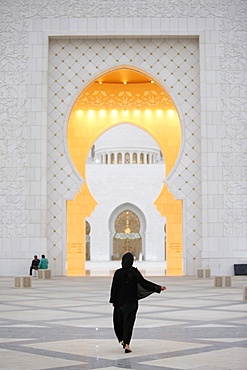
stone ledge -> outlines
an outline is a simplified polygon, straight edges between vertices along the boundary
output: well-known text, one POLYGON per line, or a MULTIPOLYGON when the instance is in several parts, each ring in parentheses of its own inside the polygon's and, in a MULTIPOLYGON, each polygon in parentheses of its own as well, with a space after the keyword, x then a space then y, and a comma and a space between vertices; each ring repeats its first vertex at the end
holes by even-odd
POLYGON ((247 286, 244 286, 243 289, 243 301, 247 302, 247 286))
POLYGON ((38 272, 38 278, 41 279, 51 279, 51 270, 47 269, 39 269, 38 272))
POLYGON ((14 277, 14 287, 17 288, 31 288, 32 286, 32 277, 30 276, 18 276, 14 277))
POLYGON ((231 287, 232 285, 232 277, 230 276, 215 276, 214 279, 214 286, 218 288, 227 287, 231 287))
POLYGON ((197 269, 197 278, 210 278, 211 276, 211 269, 197 269))

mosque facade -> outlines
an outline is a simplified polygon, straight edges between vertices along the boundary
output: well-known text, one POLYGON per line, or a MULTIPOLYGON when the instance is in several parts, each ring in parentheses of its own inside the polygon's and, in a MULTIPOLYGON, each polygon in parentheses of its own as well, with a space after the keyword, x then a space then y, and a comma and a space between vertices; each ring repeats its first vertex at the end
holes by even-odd
POLYGON ((125 250, 132 250, 136 258, 148 261, 166 261, 168 275, 195 275, 198 268, 210 268, 212 274, 233 274, 233 264, 247 263, 247 150, 246 128, 247 114, 247 2, 242 0, 178 1, 85 0, 49 1, 14 0, 0 4, 1 29, 0 87, 1 91, 0 192, 0 276, 27 275, 33 255, 45 254, 49 260, 53 275, 84 276, 86 260, 106 262, 119 259, 125 250))

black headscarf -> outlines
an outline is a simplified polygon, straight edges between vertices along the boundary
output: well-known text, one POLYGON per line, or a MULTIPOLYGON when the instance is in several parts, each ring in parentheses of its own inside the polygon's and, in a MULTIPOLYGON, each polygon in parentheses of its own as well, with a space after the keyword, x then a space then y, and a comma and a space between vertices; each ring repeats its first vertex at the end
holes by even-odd
POLYGON ((127 252, 123 255, 122 260, 122 267, 124 271, 125 274, 123 275, 125 276, 124 281, 126 285, 129 281, 130 281, 134 274, 135 270, 132 266, 134 261, 134 257, 132 253, 131 252, 127 252))
POLYGON ((133 254, 130 252, 126 252, 122 257, 122 267, 126 269, 127 268, 128 268, 132 267, 134 260, 133 254))

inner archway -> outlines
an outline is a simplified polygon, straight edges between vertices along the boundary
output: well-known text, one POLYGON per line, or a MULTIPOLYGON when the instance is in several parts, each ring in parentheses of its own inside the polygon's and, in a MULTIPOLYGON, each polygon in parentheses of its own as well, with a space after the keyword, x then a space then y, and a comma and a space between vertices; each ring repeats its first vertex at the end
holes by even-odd
POLYGON ((120 260, 122 256, 126 251, 130 251, 134 256, 135 259, 139 258, 140 254, 143 255, 142 244, 142 238, 140 232, 140 220, 136 214, 132 211, 128 209, 123 211, 116 217, 114 225, 115 233, 113 237, 113 241, 112 260, 120 260))
MULTIPOLYGON (((85 89, 76 102, 70 116, 68 128, 68 145, 71 158, 78 172, 85 181, 80 191, 73 200, 67 202, 67 217, 68 223, 67 236, 68 248, 67 259, 67 275, 84 275, 85 271, 84 265, 85 261, 85 232, 81 226, 81 220, 89 216, 97 204, 88 188, 85 169, 87 155, 95 140, 105 131, 126 120, 148 132, 159 144, 165 159, 166 167, 164 178, 169 174, 177 159, 181 143, 181 128, 179 118, 173 102, 163 88, 146 73, 132 68, 123 67, 109 71, 95 80, 85 89)), ((166 217, 167 242, 167 275, 182 275, 182 202, 175 199, 164 184, 155 204, 161 215, 166 217)))

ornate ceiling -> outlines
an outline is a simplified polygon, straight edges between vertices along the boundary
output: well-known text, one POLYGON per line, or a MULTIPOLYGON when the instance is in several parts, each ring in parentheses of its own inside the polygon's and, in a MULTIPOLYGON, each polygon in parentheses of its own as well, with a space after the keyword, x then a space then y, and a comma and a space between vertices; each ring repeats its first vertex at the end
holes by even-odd
POLYGON ((151 80, 150 77, 130 69, 120 69, 102 76, 94 82, 85 90, 77 101, 76 105, 76 109, 126 109, 173 109, 174 105, 168 94, 154 81, 151 80))

